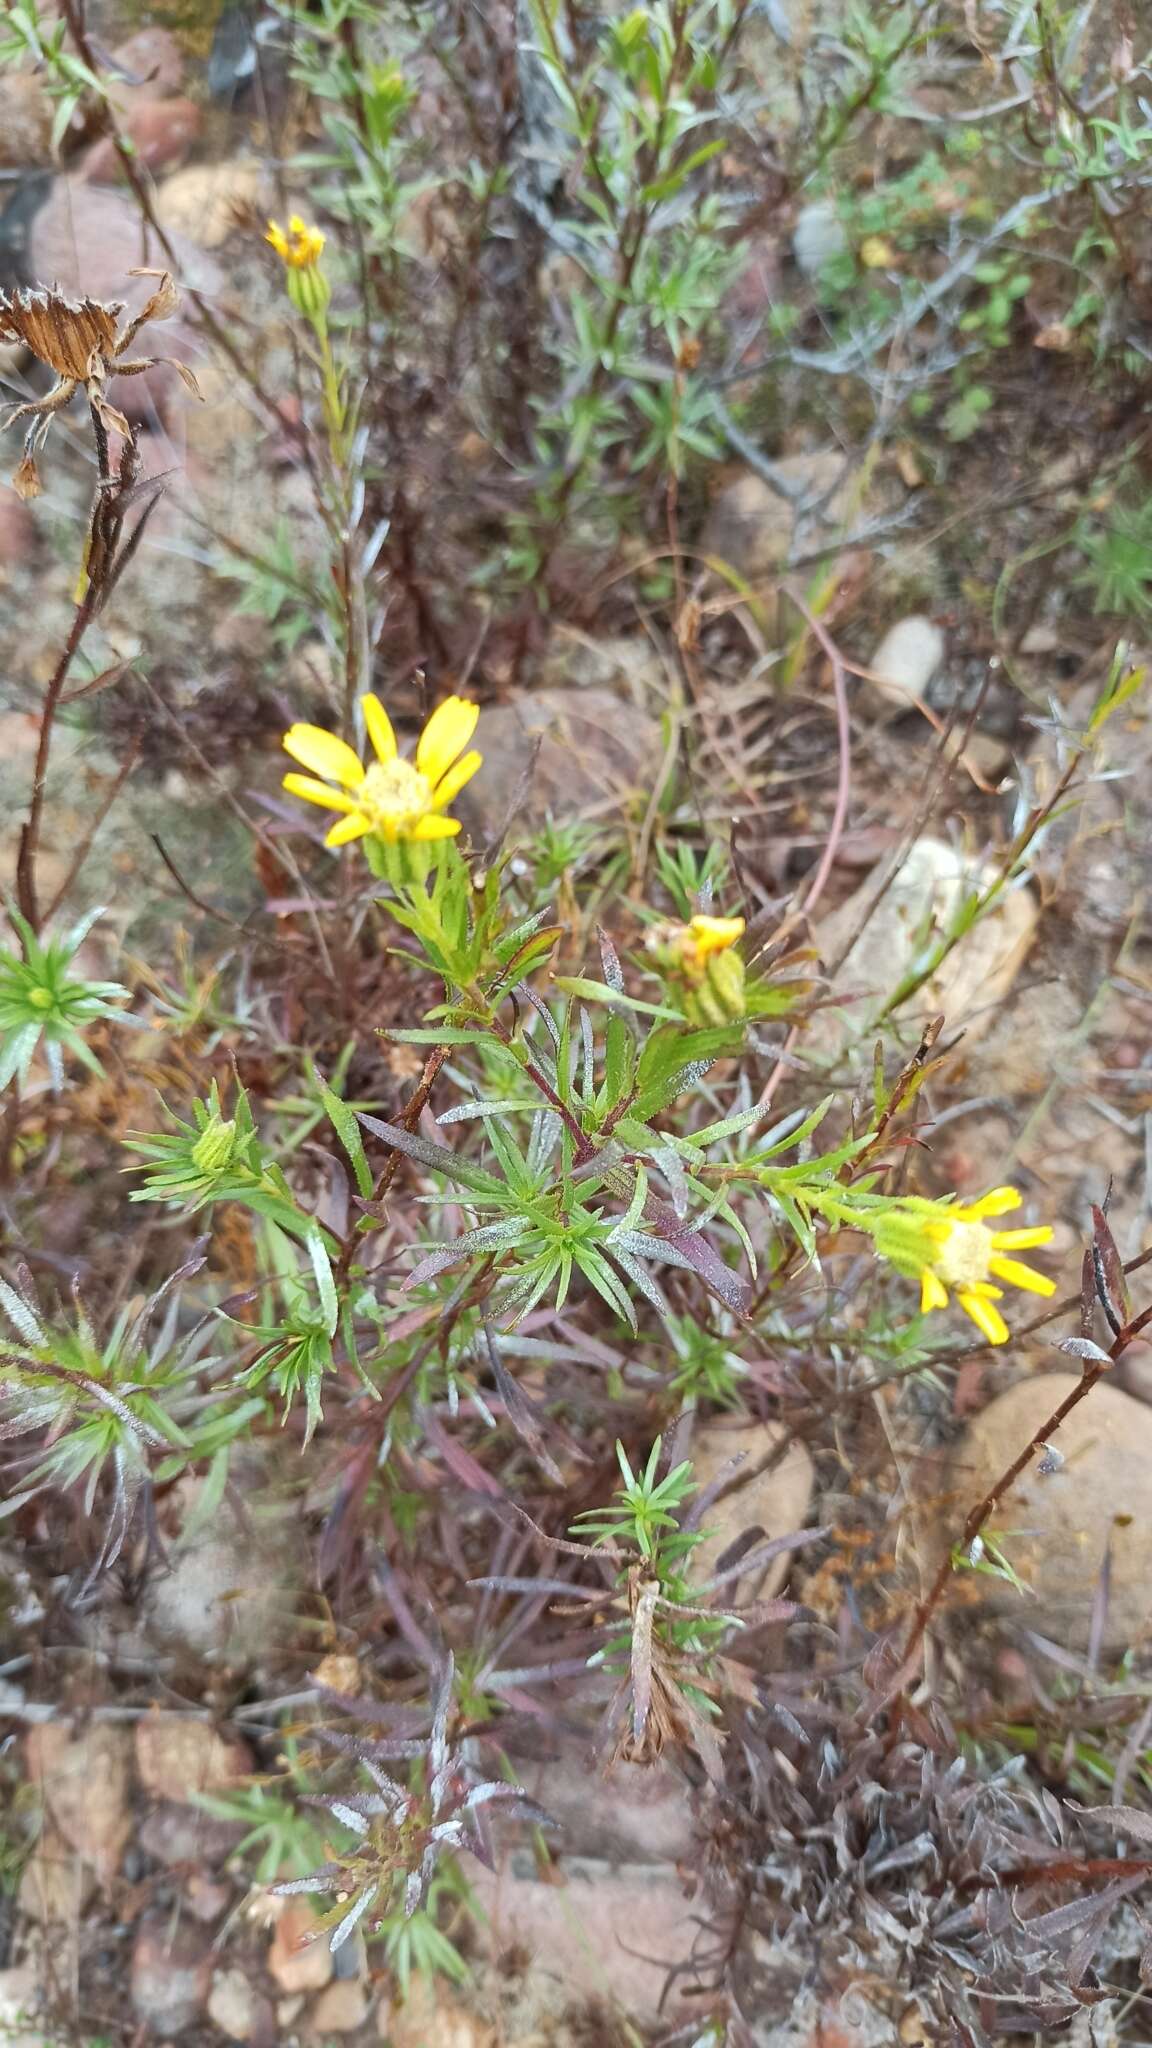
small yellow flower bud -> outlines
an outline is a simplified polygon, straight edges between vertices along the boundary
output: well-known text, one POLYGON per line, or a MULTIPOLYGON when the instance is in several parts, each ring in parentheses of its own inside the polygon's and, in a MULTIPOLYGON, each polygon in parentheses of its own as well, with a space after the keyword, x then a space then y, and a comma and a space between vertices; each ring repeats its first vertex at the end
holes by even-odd
POLYGON ((703 972, 684 995, 685 1014, 696 1024, 717 1026, 741 1021, 745 1013, 745 965, 735 953, 726 951, 714 955, 706 961, 703 972))

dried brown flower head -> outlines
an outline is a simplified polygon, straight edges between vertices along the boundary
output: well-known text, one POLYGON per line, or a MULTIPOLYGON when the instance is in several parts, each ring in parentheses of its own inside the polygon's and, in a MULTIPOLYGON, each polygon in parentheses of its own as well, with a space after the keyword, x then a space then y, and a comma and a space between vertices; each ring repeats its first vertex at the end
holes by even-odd
POLYGON ((125 353, 145 324, 170 317, 178 305, 177 291, 168 272, 138 271, 130 274, 159 277, 160 283, 142 309, 121 331, 117 325, 125 306, 120 302, 105 304, 89 298, 74 301, 57 291, 38 289, 0 293, 0 340, 22 343, 57 375, 58 382, 44 398, 23 403, 9 410, 0 423, 2 429, 29 418, 23 456, 12 480, 21 498, 36 496, 41 488, 35 458, 54 416, 83 388, 95 418, 104 429, 128 437, 129 423, 105 396, 105 385, 112 376, 141 374, 161 362, 172 364, 193 395, 201 397, 193 372, 175 358, 164 356, 125 360, 125 353))

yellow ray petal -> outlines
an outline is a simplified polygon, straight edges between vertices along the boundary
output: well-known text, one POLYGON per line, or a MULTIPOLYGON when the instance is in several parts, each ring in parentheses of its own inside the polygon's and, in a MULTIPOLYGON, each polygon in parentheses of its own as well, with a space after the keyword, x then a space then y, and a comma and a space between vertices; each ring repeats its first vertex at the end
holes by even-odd
POLYGON ((1007 1342, 1010 1334, 1001 1314, 991 1302, 973 1290, 959 1291, 957 1297, 960 1304, 990 1344, 997 1345, 1007 1342))
POLYGON ((929 1220, 922 1225, 922 1233, 931 1242, 942 1245, 946 1244, 954 1234, 957 1227, 957 1221, 954 1219, 945 1221, 929 1220))
POLYGON ((932 1269, 925 1266, 921 1272, 921 1313, 925 1314, 933 1310, 946 1308, 948 1304, 947 1289, 932 1269))
POLYGON ((364 779, 365 771, 353 749, 336 735, 314 725, 297 723, 285 734, 282 743, 291 756, 316 775, 324 776, 351 789, 358 788, 364 779))
POLYGON ((354 798, 324 782, 293 772, 284 775, 282 786, 295 795, 308 801, 331 809, 350 812, 356 808, 354 798))
POLYGON ((338 847, 364 835, 372 829, 371 821, 359 812, 353 810, 352 814, 342 819, 325 835, 325 845, 331 848, 338 847))
POLYGON ((1020 1206, 1022 1198, 1018 1190, 1009 1186, 1001 1186, 991 1190, 973 1204, 967 1206, 966 1213, 976 1219, 983 1220, 991 1216, 997 1216, 1020 1206))
POLYGON ((433 803, 440 809, 450 803, 482 765, 482 756, 477 750, 471 750, 460 758, 447 772, 433 791, 433 803))
POLYGON ((396 759, 398 749, 395 733, 387 713, 379 698, 373 693, 367 693, 359 699, 370 741, 379 761, 385 765, 396 759))
POLYGON ((1048 1225, 992 1233, 992 1243, 995 1250, 1020 1250, 1042 1246, 1051 1242, 1054 1235, 1054 1227, 1048 1225))
POLYGON ((416 841, 426 841, 443 839, 454 836, 459 833, 461 828, 459 819, 430 814, 420 819, 406 836, 416 841))
POLYGON ((989 1271, 997 1277, 1018 1288, 1045 1296, 1054 1295, 1057 1290, 1056 1282, 1020 1261, 995 1255, 989 1262, 989 1271))
POLYGON ((699 914, 691 918, 689 927, 694 941, 694 950, 698 958, 705 958, 714 953, 728 949, 742 937, 746 928, 746 922, 742 917, 722 918, 699 914))
POLYGON ((440 783, 453 763, 467 746, 472 737, 479 715, 478 705, 454 696, 449 698, 434 711, 423 730, 417 748, 416 765, 433 787, 440 783))

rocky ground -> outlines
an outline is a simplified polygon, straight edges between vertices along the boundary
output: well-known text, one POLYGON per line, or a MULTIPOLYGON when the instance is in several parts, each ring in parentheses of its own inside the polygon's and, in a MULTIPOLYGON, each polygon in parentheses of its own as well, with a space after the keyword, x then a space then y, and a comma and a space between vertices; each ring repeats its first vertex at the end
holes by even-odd
MULTIPOLYGON (((61 1621, 47 1527, 26 1554, 0 1537, 0 1776, 20 1854, 0 1870, 0 2038, 18 2048, 50 2041, 383 2041, 395 2048, 559 2048, 690 2037, 723 1933, 702 1913, 696 1843, 699 1782, 675 1760, 602 1774, 589 1748, 515 1760, 564 1830, 550 1883, 524 1850, 475 1883, 487 1922, 459 1920, 472 1971, 467 1985, 417 1979, 407 2000, 375 1947, 310 1942, 310 1903, 268 1895, 246 1839, 289 1775, 280 1738, 286 1713, 309 1725, 308 1670, 356 1692, 356 1646, 343 1641, 296 1545, 296 1505, 245 1522, 164 1502, 169 1571, 61 1621)), ((1102 680, 1113 638, 1058 575, 1045 585, 1007 673, 988 624, 987 586, 955 560, 954 502, 969 507, 966 559, 1007 518, 1026 547, 1028 505, 1056 499, 1093 460, 1090 419, 1072 446, 1030 445, 1024 424, 994 451, 976 445, 937 492, 897 447, 860 472, 806 429, 782 459, 823 537, 843 538, 837 643, 850 663, 851 804, 813 936, 845 999, 826 1010, 807 1051, 839 1087, 866 1075, 877 1000, 995 865, 1025 814, 1053 786, 1102 680), (859 922, 898 855, 900 871, 861 936, 859 922)), ((314 553, 318 542, 302 467, 188 314, 165 343, 197 366, 203 406, 157 371, 138 392, 149 465, 170 481, 134 572, 134 601, 99 623, 92 663, 131 675, 70 711, 50 772, 45 879, 63 880, 79 838, 100 819, 73 901, 109 906, 107 947, 173 969, 173 930, 196 921, 175 873, 243 937, 276 895, 246 823, 277 790, 279 731, 309 694, 318 641, 277 642, 274 620, 236 607, 229 548, 314 553), (102 816, 128 733, 141 743, 127 792, 102 816)), ((1075 1297, 1087 1211, 1109 1191, 1122 1257, 1151 1247, 1148 896, 1152 839, 1152 718, 1136 698, 1082 776, 1079 801, 1045 832, 1021 877, 931 980, 903 1020, 910 1050, 925 1018, 943 1010, 954 1054, 924 1100, 933 1125, 924 1185, 974 1196, 993 1178, 1016 1181, 1057 1229, 1053 1269, 1075 1297)), ((742 607, 704 565, 695 590, 704 617, 727 625, 695 658, 695 693, 685 701, 670 635, 639 617, 550 621, 519 680, 483 674, 485 774, 465 819, 477 845, 499 832, 537 738, 532 800, 542 818, 632 826, 662 774, 670 726, 686 726, 703 823, 762 822, 755 887, 780 899, 824 843, 836 771, 836 726, 827 665, 811 663, 785 702, 759 665, 775 581, 813 539, 790 505, 736 457, 710 472, 696 532, 701 564, 719 557, 764 603, 742 607)), ((715 1555, 744 1527, 835 1526, 853 1540, 860 1573, 794 1562, 789 1587, 826 1619, 851 1592, 876 1617, 923 1581, 945 1533, 1060 1398, 1069 1365, 1052 1348, 1071 1319, 965 1358, 943 1392, 886 1387, 831 1430, 802 1404, 772 1428, 721 1418, 698 1427, 691 1449, 702 1479, 750 1454, 713 1516, 715 1555), (852 1479, 854 1430, 871 1446, 861 1484, 852 1479)), ((1152 1459, 1152 1368, 1139 1348, 1069 1423, 1058 1475, 1028 1475, 998 1509, 998 1526, 1024 1538, 1026 1597, 992 1576, 966 1580, 962 1645, 945 1629, 935 1651, 945 1674, 979 1665, 989 1729, 1025 1716, 1037 1657, 1048 1681, 1146 1644, 1151 1616, 1145 1531, 1152 1459)), ((276 189, 250 119, 209 100, 197 38, 154 23, 115 47, 122 111, 188 283, 240 330, 290 415, 287 339, 259 238, 276 189)), ((43 464, 46 494, 32 505, 0 492, 0 866, 10 875, 34 751, 40 695, 68 616, 91 474, 78 431, 59 422, 43 464)), ((23 272, 104 298, 141 291, 124 274, 154 256, 102 141, 51 163, 50 110, 33 78, 0 79, 0 169, 14 174, 0 249, 23 272)), ((865 1997, 832 2007, 784 1977, 762 2000, 758 2048, 849 2048, 929 2038, 865 1997)), ((43 1229, 60 1256, 88 1220, 83 1189, 43 1229)), ((791 218, 772 260, 795 262, 821 223, 791 218)), ((28 366, 10 361, 4 387, 21 395, 28 366)))

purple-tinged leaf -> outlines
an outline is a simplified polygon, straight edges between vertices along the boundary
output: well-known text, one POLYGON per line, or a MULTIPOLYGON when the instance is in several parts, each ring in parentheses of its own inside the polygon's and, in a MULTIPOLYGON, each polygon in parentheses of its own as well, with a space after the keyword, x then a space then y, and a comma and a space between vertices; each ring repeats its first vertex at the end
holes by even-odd
POLYGON ((830 1532, 830 1526, 792 1533, 758 1544, 732 1565, 719 1570, 703 1583, 702 1590, 712 1592, 731 1581, 761 1570, 775 1557, 826 1539, 830 1532))
POLYGON ((474 1253, 505 1249, 518 1241, 530 1227, 528 1218, 514 1217, 467 1232, 428 1253, 409 1274, 403 1284, 405 1292, 422 1284, 474 1253))
POLYGON ((780 1597, 743 1607, 714 1607, 712 1611, 721 1615, 727 1615, 750 1629, 791 1621, 799 1617, 811 1616, 812 1610, 797 1602, 780 1597))
POLYGON ((429 1442, 439 1452, 450 1472, 467 1488, 493 1498, 507 1498, 505 1488, 444 1430, 432 1411, 424 1410, 421 1417, 423 1429, 429 1442))
POLYGON ((559 1579, 518 1577, 495 1574, 466 1580, 468 1587, 486 1588, 511 1594, 562 1596, 585 1600, 594 1604, 604 1602, 604 1588, 586 1588, 559 1579))
POLYGON ((437 1145, 401 1127, 376 1118, 365 1112, 357 1112, 361 1124, 374 1136, 415 1162, 443 1174, 451 1181, 457 1181, 475 1191, 486 1193, 499 1192, 500 1184, 491 1176, 462 1160, 458 1154, 448 1148, 437 1145))
POLYGON ((1152 1843, 1152 1812, 1126 1805, 1105 1805, 1094 1807, 1085 1806, 1068 1799, 1065 1804, 1068 1809, 1090 1819, 1106 1825, 1115 1832, 1145 1843, 1152 1843))
POLYGON ((550 1481, 557 1485, 564 1485, 563 1475, 547 1448, 533 1407, 503 1363, 490 1326, 485 1324, 485 1334, 489 1358, 498 1393, 508 1420, 516 1433, 526 1445, 550 1481))
POLYGON ((376 1559, 374 1575, 389 1604, 398 1627, 408 1643, 422 1659, 432 1665, 436 1664, 438 1653, 436 1647, 414 1615, 406 1597, 398 1574, 381 1553, 376 1559))
POLYGON ((543 1000, 528 983, 522 982, 516 986, 514 993, 517 998, 526 1000, 540 1017, 551 1039, 555 1051, 559 1052, 561 1044, 561 1034, 549 1009, 543 1000))
POLYGON ((597 924, 596 933, 600 953, 603 977, 606 984, 617 993, 624 993, 624 977, 620 961, 612 940, 603 928, 597 924))
POLYGON ((1102 1208, 1092 1205, 1093 1229, 1092 1252, 1096 1294, 1113 1334, 1117 1336, 1129 1321, 1130 1305, 1121 1257, 1102 1208))

